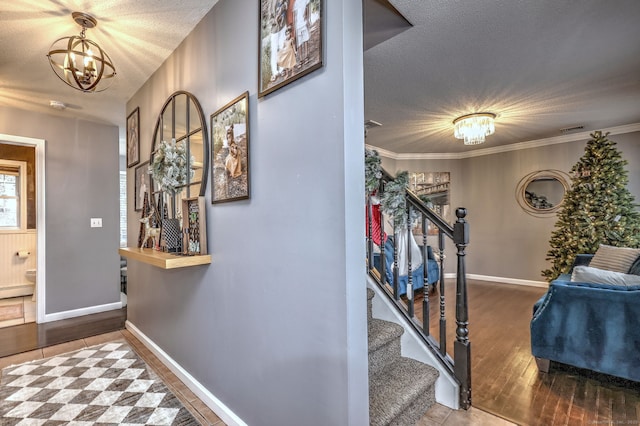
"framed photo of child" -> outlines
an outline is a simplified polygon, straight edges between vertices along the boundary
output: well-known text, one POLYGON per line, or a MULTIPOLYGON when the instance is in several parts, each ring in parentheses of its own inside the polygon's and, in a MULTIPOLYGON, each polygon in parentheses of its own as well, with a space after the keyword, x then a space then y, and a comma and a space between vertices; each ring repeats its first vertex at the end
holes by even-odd
POLYGON ((133 166, 140 162, 140 154, 139 125, 139 106, 127 117, 126 154, 127 169, 133 166))
POLYGON ((323 19, 323 0, 260 0, 259 61, 259 70, 258 97, 262 97, 281 88, 290 83, 322 67, 323 63, 322 43, 324 30, 323 19))
POLYGON ((244 199, 248 199, 250 195, 249 154, 249 92, 247 91, 211 115, 211 177, 212 181, 211 190, 213 204, 244 199))

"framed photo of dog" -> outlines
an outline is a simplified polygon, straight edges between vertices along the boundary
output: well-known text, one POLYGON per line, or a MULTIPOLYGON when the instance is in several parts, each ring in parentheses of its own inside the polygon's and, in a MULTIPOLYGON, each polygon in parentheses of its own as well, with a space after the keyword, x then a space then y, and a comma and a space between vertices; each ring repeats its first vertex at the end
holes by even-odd
POLYGON ((219 203, 245 199, 249 198, 250 192, 249 145, 249 95, 247 91, 211 115, 210 129, 211 133, 211 153, 212 157, 211 166, 212 186, 211 184, 212 203, 219 203))
POLYGON ((322 67, 323 63, 323 55, 322 42, 324 34, 323 13, 323 0, 260 0, 259 63, 259 85, 258 97, 262 97, 281 88, 294 81, 322 67))

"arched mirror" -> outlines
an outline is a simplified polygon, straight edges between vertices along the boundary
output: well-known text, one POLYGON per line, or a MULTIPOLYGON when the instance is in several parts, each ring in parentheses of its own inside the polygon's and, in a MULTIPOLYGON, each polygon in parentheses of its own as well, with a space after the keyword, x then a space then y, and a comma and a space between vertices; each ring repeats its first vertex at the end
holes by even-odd
POLYGON ((526 175, 519 183, 516 189, 516 198, 520 206, 528 213, 534 215, 543 215, 556 212, 561 206, 566 192, 569 188, 569 176, 562 172, 557 170, 541 170, 526 175))
POLYGON ((200 104, 192 94, 184 91, 179 91, 172 94, 166 101, 161 110, 156 123, 153 136, 152 151, 150 157, 150 169, 157 165, 159 159, 167 152, 181 156, 189 162, 189 169, 176 177, 173 181, 174 186, 167 189, 167 180, 153 177, 153 192, 156 202, 160 199, 161 203, 166 206, 171 216, 176 217, 180 216, 180 210, 183 199, 191 198, 205 195, 208 173, 208 140, 206 122, 200 104))

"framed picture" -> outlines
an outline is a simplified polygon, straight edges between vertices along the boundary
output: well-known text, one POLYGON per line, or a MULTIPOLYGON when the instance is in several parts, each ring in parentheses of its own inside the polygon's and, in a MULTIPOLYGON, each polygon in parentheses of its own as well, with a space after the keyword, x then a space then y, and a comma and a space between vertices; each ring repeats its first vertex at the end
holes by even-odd
POLYGON ((127 117, 126 155, 127 168, 134 166, 140 162, 140 148, 139 125, 139 106, 127 117))
POLYGON ((211 115, 211 151, 212 203, 218 203, 245 199, 249 198, 250 177, 249 172, 249 110, 248 105, 249 93, 247 91, 211 115))
POLYGON ((150 182, 151 177, 148 173, 148 166, 150 162, 146 161, 135 168, 134 172, 135 176, 134 182, 135 182, 134 194, 135 198, 134 203, 134 211, 140 211, 143 209, 145 193, 150 192, 152 189, 150 182))
POLYGON ((323 0, 260 0, 259 62, 259 70, 258 97, 262 97, 322 67, 323 63, 322 41, 323 37, 323 0))
POLYGON ((190 255, 202 255, 207 254, 206 219, 205 208, 205 197, 202 196, 198 197, 187 198, 182 200, 182 212, 183 248, 183 252, 190 255))

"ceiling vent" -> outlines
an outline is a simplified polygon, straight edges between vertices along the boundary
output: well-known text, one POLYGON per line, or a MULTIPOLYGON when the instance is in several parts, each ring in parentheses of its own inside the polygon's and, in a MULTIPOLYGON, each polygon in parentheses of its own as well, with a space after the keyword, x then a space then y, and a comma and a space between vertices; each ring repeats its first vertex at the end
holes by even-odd
POLYGON ((372 120, 368 120, 364 122, 365 128, 368 129, 376 127, 382 126, 382 124, 376 121, 372 120))
POLYGON ((366 120, 364 123, 364 134, 366 139, 368 132, 371 128, 379 127, 383 125, 382 124, 376 121, 372 120, 366 120))
POLYGON ((569 127, 560 129, 560 133, 562 134, 566 134, 572 132, 585 129, 583 125, 579 125, 577 126, 569 127))

